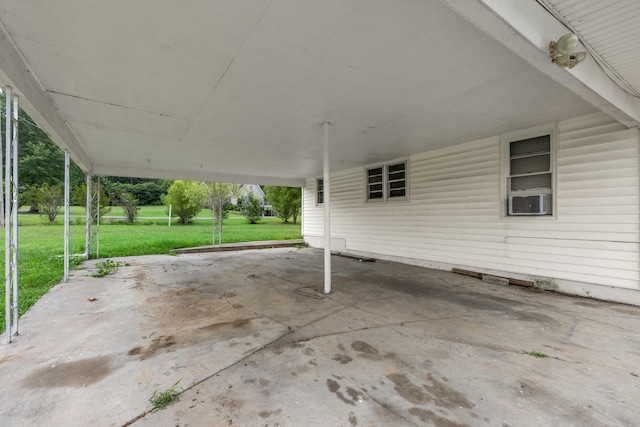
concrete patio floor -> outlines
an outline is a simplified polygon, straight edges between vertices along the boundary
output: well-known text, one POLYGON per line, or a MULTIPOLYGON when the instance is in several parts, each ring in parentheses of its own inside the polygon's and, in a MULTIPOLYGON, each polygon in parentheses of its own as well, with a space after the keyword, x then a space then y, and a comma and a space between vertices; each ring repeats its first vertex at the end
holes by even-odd
POLYGON ((57 285, 21 318, 20 334, 11 345, 0 343, 0 372, 1 378, 0 425, 5 426, 371 426, 460 425, 525 426, 558 425, 629 426, 640 423, 640 308, 510 286, 499 286, 456 274, 382 261, 371 263, 334 256, 333 294, 322 296, 322 252, 314 249, 283 248, 170 256, 151 256, 116 259, 130 264, 103 278, 90 277, 95 261, 85 263, 86 270, 75 271, 68 283, 57 285), (175 404, 152 413, 149 399, 155 391, 163 392, 176 383, 183 392, 175 404), (540 359, 524 352, 542 352, 550 357, 540 359))

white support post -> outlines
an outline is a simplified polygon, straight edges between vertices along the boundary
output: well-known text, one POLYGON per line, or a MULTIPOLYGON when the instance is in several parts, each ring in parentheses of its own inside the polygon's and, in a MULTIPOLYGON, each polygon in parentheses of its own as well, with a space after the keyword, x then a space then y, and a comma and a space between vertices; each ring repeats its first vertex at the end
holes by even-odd
POLYGON ((19 207, 18 196, 19 183, 18 178, 18 156, 19 134, 19 121, 18 95, 12 95, 13 107, 13 119, 12 123, 13 127, 12 142, 12 171, 13 175, 12 184, 12 191, 11 212, 12 216, 11 220, 12 232, 11 230, 12 238, 13 252, 12 256, 13 268, 12 282, 13 288, 13 318, 14 326, 13 335, 18 335, 18 323, 19 319, 18 304, 18 225, 18 211, 19 207))
MULTIPOLYGON (((3 158, 4 154, 2 152, 1 146, 0 148, 0 227, 4 227, 5 223, 5 206, 6 204, 4 199, 3 188, 4 188, 3 183, 3 179, 1 171, 3 164, 4 159, 3 158)), ((0 93, 4 93, 4 88, 0 88, 0 93)), ((0 114, 0 128, 1 126, 2 118, 0 114)))
POLYGON ((85 259, 91 259, 91 233, 92 211, 92 175, 87 172, 86 179, 86 226, 85 259))
POLYGON ((18 334, 18 203, 18 96, 12 94, 12 87, 5 87, 4 92, 6 96, 5 151, 5 199, 4 213, 5 219, 5 303, 6 330, 8 343, 12 343, 12 337, 18 334))
POLYGON ((330 216, 330 182, 329 151, 329 123, 325 122, 323 125, 324 136, 323 165, 323 180, 324 202, 324 293, 327 294, 331 293, 331 234, 330 227, 331 223, 330 216))
POLYGON ((69 185, 70 161, 69 152, 65 150, 65 161, 64 168, 65 172, 64 179, 64 282, 68 282, 69 278, 69 210, 70 206, 69 185))
POLYGON ((96 258, 99 258, 99 254, 100 232, 100 219, 101 213, 100 196, 101 192, 100 183, 100 176, 98 176, 97 179, 97 208, 96 206, 97 211, 96 216, 97 216, 96 233, 96 258))
POLYGON ((11 331, 12 319, 11 315, 12 287, 12 271, 11 258, 12 250, 10 230, 11 194, 10 176, 11 154, 11 119, 11 97, 12 91, 11 87, 5 87, 4 90, 6 96, 5 121, 5 197, 6 204, 5 211, 5 316, 6 324, 5 329, 7 333, 8 343, 11 343, 11 331))
POLYGON ((222 222, 223 214, 223 207, 224 203, 223 196, 222 184, 223 183, 219 182, 220 190, 218 194, 219 213, 218 232, 218 245, 220 246, 222 243, 222 230, 223 226, 222 222))

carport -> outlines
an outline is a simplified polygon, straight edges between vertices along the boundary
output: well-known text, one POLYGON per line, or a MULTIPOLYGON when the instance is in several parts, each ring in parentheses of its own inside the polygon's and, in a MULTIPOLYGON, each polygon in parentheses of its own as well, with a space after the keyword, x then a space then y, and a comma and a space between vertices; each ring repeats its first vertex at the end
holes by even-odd
POLYGON ((634 400, 640 388, 640 310, 636 307, 536 291, 529 288, 500 286, 456 274, 378 260, 372 263, 341 257, 333 258, 335 293, 324 295, 317 286, 323 276, 323 254, 317 249, 280 248, 247 251, 124 258, 128 265, 103 278, 91 278, 91 262, 40 300, 21 321, 28 333, 0 350, 4 394, 0 404, 0 424, 7 426, 61 425, 70 426, 189 426, 204 425, 281 426, 460 425, 537 426, 543 425, 634 426, 640 414, 634 400), (167 409, 151 413, 150 397, 178 383, 179 400, 167 409))
MULTIPOLYGON (((552 65, 547 46, 568 31, 567 25, 547 10, 552 1, 507 2, 494 0, 304 2, 283 0, 158 2, 151 0, 132 2, 8 0, 0 11, 0 84, 19 97, 21 106, 89 176, 107 175, 304 186, 306 178, 324 178, 324 254, 313 249, 135 258, 115 275, 100 281, 80 272, 53 290, 24 319, 20 340, 0 350, 0 363, 9 397, 2 402, 2 424, 271 425, 478 425, 633 424, 639 415, 631 397, 638 394, 638 308, 534 292, 530 290, 484 284, 476 279, 387 262, 362 263, 346 258, 331 258, 331 173, 602 111, 629 129, 640 124, 637 51, 587 45, 588 59, 571 70, 552 65), (185 390, 179 403, 164 411, 148 414, 150 396, 175 384, 185 390), (628 57, 635 66, 623 68, 628 57)), ((628 12, 617 15, 622 36, 637 37, 632 4, 628 12)))

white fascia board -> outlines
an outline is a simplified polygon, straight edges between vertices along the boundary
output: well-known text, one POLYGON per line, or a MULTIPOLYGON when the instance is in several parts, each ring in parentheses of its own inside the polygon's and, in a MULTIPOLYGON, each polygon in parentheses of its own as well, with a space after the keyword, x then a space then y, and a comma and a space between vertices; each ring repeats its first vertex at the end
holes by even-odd
POLYGON ((84 149, 56 107, 55 103, 38 80, 22 56, 15 47, 4 26, 0 21, 0 84, 4 86, 11 86, 14 93, 20 96, 19 105, 59 147, 70 152, 71 159, 85 172, 92 173, 92 162, 84 149))
POLYGON ((258 183, 262 185, 287 186, 292 187, 303 187, 306 180, 297 178, 283 178, 271 176, 259 175, 251 175, 224 173, 220 173, 213 171, 207 171, 203 169, 179 171, 173 170, 164 170, 160 169, 101 164, 95 163, 93 170, 93 174, 97 176, 120 176, 155 179, 176 179, 209 182, 222 182, 246 184, 251 184, 258 183))
MULTIPOLYGON (((556 82, 561 84, 592 105, 611 116, 629 128, 640 126, 640 99, 624 91, 609 78, 590 55, 582 62, 572 69, 561 68, 552 63, 548 51, 549 43, 570 32, 567 28, 534 0, 523 1, 503 0, 442 0, 449 7, 472 24, 499 42, 556 82)), ((586 50, 580 44, 575 51, 586 50)))

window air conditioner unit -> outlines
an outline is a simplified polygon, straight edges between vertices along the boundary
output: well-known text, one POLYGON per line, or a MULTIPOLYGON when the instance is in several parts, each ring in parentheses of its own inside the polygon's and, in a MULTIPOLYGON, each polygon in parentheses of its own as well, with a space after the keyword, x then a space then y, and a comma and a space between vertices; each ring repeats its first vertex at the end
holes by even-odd
POLYGON ((508 215, 546 215, 550 213, 550 202, 548 194, 540 194, 542 195, 519 196, 510 196, 508 206, 508 215))

